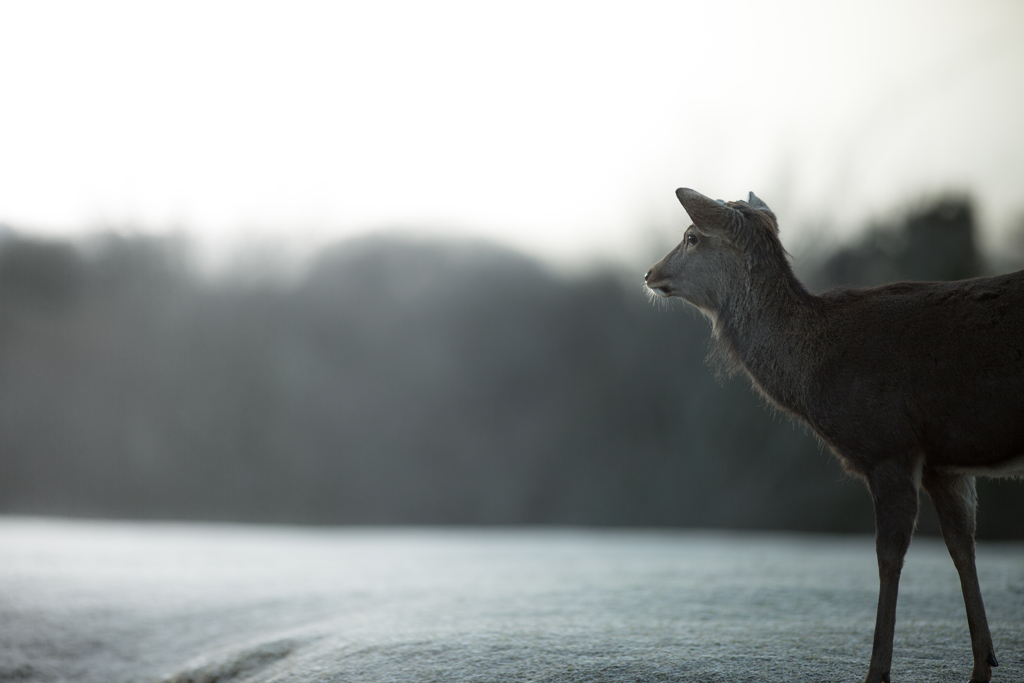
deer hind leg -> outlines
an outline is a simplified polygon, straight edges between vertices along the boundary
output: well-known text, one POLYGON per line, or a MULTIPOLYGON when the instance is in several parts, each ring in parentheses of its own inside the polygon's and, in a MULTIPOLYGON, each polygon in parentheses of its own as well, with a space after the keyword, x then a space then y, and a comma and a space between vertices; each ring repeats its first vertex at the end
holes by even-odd
POLYGON ((876 549, 879 572, 880 586, 871 660, 865 683, 889 683, 899 581, 904 559, 912 537, 918 513, 918 484, 915 474, 900 463, 891 462, 880 464, 869 476, 869 486, 874 503, 876 527, 876 549))
POLYGON ((978 580, 975 560, 976 494, 974 477, 960 474, 941 473, 925 469, 922 485, 933 501, 939 520, 942 534, 960 578, 971 637, 974 662, 972 682, 987 682, 991 680, 991 667, 997 665, 978 580))

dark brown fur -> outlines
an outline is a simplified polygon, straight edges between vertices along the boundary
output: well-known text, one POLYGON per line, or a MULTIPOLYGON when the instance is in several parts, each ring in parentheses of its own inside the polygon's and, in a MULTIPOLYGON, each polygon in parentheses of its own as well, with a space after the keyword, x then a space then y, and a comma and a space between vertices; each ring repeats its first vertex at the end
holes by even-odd
POLYGON ((733 371, 742 370, 773 405, 810 426, 849 470, 865 481, 874 499, 880 591, 873 650, 866 682, 889 681, 899 575, 917 518, 919 486, 923 486, 935 504, 946 543, 961 578, 974 654, 973 681, 989 681, 996 661, 977 578, 974 556, 976 494, 973 475, 1010 476, 1024 475, 1024 272, 955 282, 901 282, 868 289, 836 290, 815 297, 795 278, 779 238, 774 214, 752 192, 748 202, 716 202, 684 188, 676 193, 694 222, 679 245, 647 273, 646 285, 658 295, 681 297, 701 310, 712 322, 716 358, 733 371))

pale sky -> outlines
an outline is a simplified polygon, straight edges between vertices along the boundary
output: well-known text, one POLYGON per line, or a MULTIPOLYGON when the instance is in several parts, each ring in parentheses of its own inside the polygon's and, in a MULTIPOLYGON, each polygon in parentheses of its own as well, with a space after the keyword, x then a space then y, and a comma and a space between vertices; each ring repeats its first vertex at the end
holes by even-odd
POLYGON ((555 260, 629 259, 678 238, 686 221, 672 191, 682 185, 728 200, 754 190, 776 210, 789 244, 826 228, 838 240, 868 220, 945 189, 969 191, 977 198, 989 245, 1024 215, 1024 3, 987 1, 733 2, 393 2, 0 2, 0 221, 32 234, 73 235, 104 228, 158 232, 184 230, 206 246, 224 251, 248 235, 310 245, 378 228, 488 237, 555 260))

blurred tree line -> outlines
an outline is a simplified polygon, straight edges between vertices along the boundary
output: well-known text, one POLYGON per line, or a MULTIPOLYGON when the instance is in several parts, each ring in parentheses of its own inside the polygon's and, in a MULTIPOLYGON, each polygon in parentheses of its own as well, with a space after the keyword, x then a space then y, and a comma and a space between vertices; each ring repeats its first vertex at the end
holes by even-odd
MULTIPOLYGON (((704 362, 710 334, 706 322, 683 305, 653 307, 640 289, 640 273, 599 272, 562 278, 529 258, 488 244, 371 237, 347 241, 321 252, 297 280, 197 275, 182 239, 104 236, 84 245, 27 239, 9 231, 0 236, 0 512, 12 513, 304 523, 367 523, 659 525, 869 532, 873 527, 869 496, 804 429, 767 410, 743 378, 720 382, 704 362)), ((891 280, 971 277, 986 270, 974 242, 974 219, 968 199, 948 197, 867 233, 862 240, 800 270, 812 289, 839 284, 869 285, 891 280)), ((979 536, 1024 539, 1024 488, 1019 481, 980 480, 979 536)), ((937 531, 932 512, 924 511, 922 531, 937 531)))

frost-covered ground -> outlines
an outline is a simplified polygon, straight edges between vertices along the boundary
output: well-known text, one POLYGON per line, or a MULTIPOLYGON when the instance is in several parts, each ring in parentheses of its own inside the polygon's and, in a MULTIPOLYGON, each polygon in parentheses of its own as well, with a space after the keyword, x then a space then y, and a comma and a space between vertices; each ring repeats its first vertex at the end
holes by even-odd
MULTIPOLYGON (((318 529, 213 525, 85 522, 0 518, 0 681, 352 682, 356 681, 859 681, 867 669, 877 587, 871 538, 694 532, 479 529, 318 529)), ((933 539, 915 539, 902 579, 893 681, 967 681, 970 673, 970 646, 958 579, 943 546, 933 539)), ((977 555, 1000 666, 996 681, 1024 681, 1024 544, 982 544, 977 555)))

